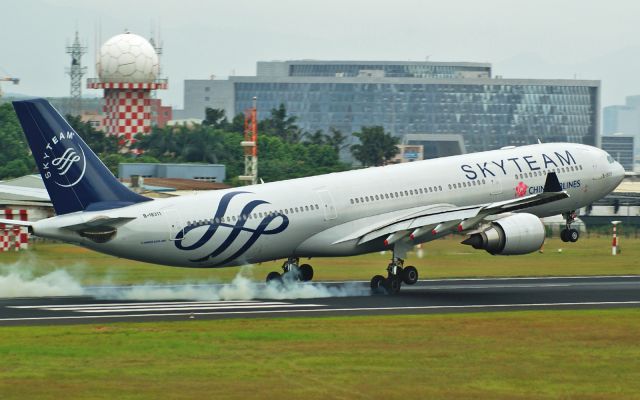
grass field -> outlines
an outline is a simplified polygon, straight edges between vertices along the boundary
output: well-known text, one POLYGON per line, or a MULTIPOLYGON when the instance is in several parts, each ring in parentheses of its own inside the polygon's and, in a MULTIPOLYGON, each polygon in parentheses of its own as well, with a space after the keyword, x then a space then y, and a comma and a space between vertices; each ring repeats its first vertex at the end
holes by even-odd
POLYGON ((408 316, 264 319, 38 327, 7 327, 0 329, 0 399, 145 399, 433 399, 442 398, 465 399, 640 399, 640 309, 593 311, 550 311, 408 316))
MULTIPOLYGON (((610 237, 581 238, 578 243, 563 243, 558 239, 549 239, 544 247, 544 253, 537 253, 521 256, 494 256, 459 244, 460 238, 456 237, 439 240, 423 245, 425 255, 421 260, 411 253, 406 264, 418 267, 421 278, 520 276, 603 275, 640 274, 640 239, 622 239, 622 254, 615 257, 611 256, 610 237)), ((147 282, 228 282, 239 272, 239 268, 207 269, 175 268, 136 262, 100 254, 76 246, 60 244, 35 244, 30 251, 18 253, 0 253, 0 271, 13 263, 19 269, 29 269, 36 275, 42 275, 63 267, 85 284, 123 284, 147 282)), ((369 280, 373 275, 383 273, 390 255, 376 253, 354 257, 315 259, 310 261, 315 270, 315 280, 369 280)), ((262 281, 268 272, 274 270, 280 271, 281 261, 255 265, 248 271, 257 280, 262 281)))

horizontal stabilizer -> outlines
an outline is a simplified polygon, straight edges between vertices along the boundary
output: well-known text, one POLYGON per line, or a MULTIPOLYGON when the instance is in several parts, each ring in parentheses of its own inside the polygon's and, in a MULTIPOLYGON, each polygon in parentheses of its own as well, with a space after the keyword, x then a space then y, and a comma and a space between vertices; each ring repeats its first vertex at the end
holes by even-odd
POLYGON ((8 219, 0 219, 0 225, 4 225, 23 226, 32 226, 34 222, 29 221, 25 221, 8 219))
POLYGON ((135 219, 134 217, 116 217, 112 218, 102 216, 104 217, 97 217, 94 219, 83 223, 65 226, 62 227, 62 228, 74 231, 80 231, 88 229, 103 227, 117 227, 125 224, 135 219))

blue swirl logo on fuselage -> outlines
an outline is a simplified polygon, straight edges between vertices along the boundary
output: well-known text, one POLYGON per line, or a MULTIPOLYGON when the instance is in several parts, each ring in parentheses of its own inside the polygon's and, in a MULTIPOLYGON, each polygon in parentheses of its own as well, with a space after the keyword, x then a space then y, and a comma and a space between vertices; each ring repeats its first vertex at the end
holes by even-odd
POLYGON ((274 235, 283 231, 289 226, 289 219, 283 214, 279 212, 268 212, 254 229, 246 226, 250 220, 258 221, 249 217, 258 206, 269 203, 263 200, 252 200, 247 203, 233 222, 228 223, 226 214, 230 203, 233 198, 242 194, 250 194, 252 192, 238 191, 225 194, 221 199, 218 207, 213 218, 202 224, 192 224, 183 228, 176 237, 175 246, 181 250, 192 250, 199 249, 212 240, 221 227, 231 228, 218 247, 209 254, 203 257, 190 261, 201 262, 218 257, 233 245, 238 239, 242 232, 247 232, 251 235, 235 252, 224 259, 216 263, 216 265, 223 265, 241 256, 263 235, 274 235), (203 227, 207 227, 200 238, 192 244, 184 246, 183 241, 188 232, 203 227), (274 228, 268 229, 269 225, 276 219, 281 219, 280 224, 274 228))

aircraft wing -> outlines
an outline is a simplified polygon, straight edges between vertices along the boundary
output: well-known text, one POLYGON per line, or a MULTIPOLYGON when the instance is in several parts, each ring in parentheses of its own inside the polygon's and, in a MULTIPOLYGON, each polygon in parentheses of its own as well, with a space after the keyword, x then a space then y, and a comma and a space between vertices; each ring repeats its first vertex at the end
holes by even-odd
POLYGON ((340 239, 333 244, 355 239, 359 239, 358 244, 363 244, 378 238, 385 237, 385 245, 389 245, 407 236, 412 240, 428 234, 435 235, 456 230, 461 232, 473 229, 490 216, 500 214, 512 212, 557 201, 569 197, 568 193, 563 191, 555 173, 548 173, 543 192, 536 194, 504 201, 465 207, 456 207, 452 205, 440 205, 431 207, 419 212, 397 218, 391 221, 386 221, 383 225, 366 230, 357 232, 340 239))

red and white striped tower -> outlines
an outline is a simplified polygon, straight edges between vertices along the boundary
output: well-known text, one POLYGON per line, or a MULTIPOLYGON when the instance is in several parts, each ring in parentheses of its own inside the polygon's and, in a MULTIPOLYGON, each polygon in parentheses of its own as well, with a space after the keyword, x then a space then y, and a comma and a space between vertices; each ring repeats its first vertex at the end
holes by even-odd
POLYGON ((119 143, 124 146, 131 146, 137 133, 148 134, 151 130, 151 90, 167 89, 167 79, 158 79, 159 63, 158 56, 153 46, 143 37, 127 32, 111 38, 101 47, 96 66, 98 73, 98 79, 89 79, 87 83, 88 88, 95 89, 103 89, 105 102, 104 106, 105 118, 104 123, 107 134, 118 136, 120 139, 119 143))
POLYGON ((612 255, 614 256, 618 254, 619 240, 618 242, 617 233, 617 224, 621 223, 621 221, 610 221, 613 225, 612 244, 612 255))
MULTIPOLYGON (((16 252, 22 249, 28 249, 29 236, 27 227, 15 225, 11 226, 11 225, 0 224, 0 252, 9 251, 11 247, 11 242, 13 242, 13 248, 16 252)), ((22 209, 18 210, 8 209, 0 209, 0 218, 12 220, 28 221, 28 210, 22 209)))

